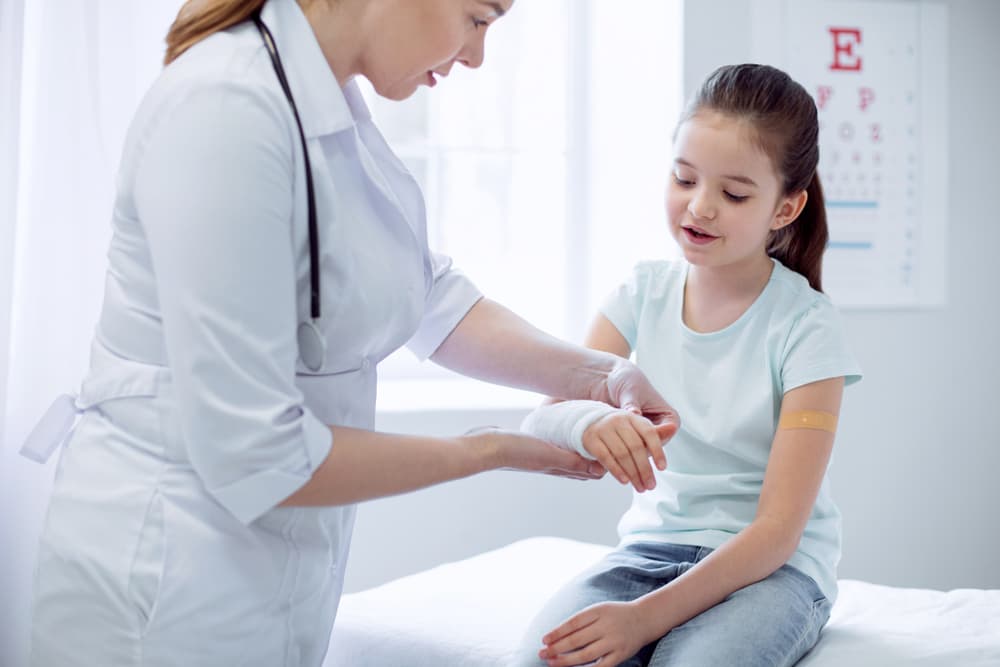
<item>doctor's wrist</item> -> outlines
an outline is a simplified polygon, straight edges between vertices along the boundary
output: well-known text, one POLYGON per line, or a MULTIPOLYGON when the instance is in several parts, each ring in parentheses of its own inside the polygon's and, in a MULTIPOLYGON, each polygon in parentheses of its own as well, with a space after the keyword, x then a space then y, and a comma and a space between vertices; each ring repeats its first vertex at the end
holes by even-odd
POLYGON ((573 370, 566 395, 558 397, 570 400, 591 400, 609 403, 611 397, 608 380, 621 361, 626 361, 615 355, 601 351, 586 349, 586 355, 573 370))
POLYGON ((510 465, 506 459, 505 452, 495 435, 498 430, 493 427, 482 427, 470 431, 457 439, 461 447, 471 459, 471 464, 474 468, 476 473, 499 469, 510 465))

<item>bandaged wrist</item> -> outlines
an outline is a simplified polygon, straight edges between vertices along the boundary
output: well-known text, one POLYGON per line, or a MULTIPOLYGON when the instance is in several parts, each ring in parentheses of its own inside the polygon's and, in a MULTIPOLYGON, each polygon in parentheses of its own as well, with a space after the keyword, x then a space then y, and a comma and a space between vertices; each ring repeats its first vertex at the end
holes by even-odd
POLYGON ((558 446, 578 453, 585 458, 596 460, 596 458, 584 449, 582 437, 587 428, 606 415, 619 411, 615 407, 599 401, 583 400, 572 400, 539 407, 527 415, 521 425, 521 431, 550 442, 558 446))

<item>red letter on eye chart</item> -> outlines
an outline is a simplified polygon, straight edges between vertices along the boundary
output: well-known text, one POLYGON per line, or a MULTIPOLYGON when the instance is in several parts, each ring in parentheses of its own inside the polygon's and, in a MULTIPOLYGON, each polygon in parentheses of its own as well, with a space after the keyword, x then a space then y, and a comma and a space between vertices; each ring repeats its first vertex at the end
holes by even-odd
POLYGON ((818 109, 822 112, 825 108, 827 103, 833 94, 833 87, 826 85, 820 85, 817 89, 816 101, 818 109))
POLYGON ((829 31, 833 39, 833 61, 829 69, 840 71, 861 71, 862 65, 862 59, 855 51, 855 47, 861 44, 861 30, 857 28, 838 28, 830 27, 829 31))
POLYGON ((858 89, 859 97, 859 107, 861 111, 866 111, 869 106, 871 106, 875 99, 874 91, 868 87, 862 87, 858 89))

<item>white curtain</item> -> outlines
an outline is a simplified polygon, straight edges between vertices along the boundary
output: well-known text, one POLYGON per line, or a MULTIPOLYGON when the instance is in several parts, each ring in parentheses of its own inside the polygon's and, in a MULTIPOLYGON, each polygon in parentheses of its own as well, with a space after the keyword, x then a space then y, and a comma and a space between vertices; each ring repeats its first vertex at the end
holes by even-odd
POLYGON ((87 366, 88 348, 101 303, 116 168, 128 122, 141 96, 159 71, 164 36, 182 0, 0 0, 0 265, 0 522, 0 665, 18 667, 26 662, 31 590, 38 535, 47 502, 55 460, 42 467, 16 455, 22 441, 56 394, 75 391, 87 366))

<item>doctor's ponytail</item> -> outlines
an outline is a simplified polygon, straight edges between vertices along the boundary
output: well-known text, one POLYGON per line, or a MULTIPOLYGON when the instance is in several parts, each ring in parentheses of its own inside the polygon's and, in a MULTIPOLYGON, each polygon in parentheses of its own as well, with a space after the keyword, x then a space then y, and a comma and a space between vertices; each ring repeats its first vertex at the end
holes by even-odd
POLYGON ((166 37, 167 48, 163 65, 168 65, 196 43, 215 33, 226 29, 248 19, 265 4, 265 0, 187 0, 180 10, 166 37))

